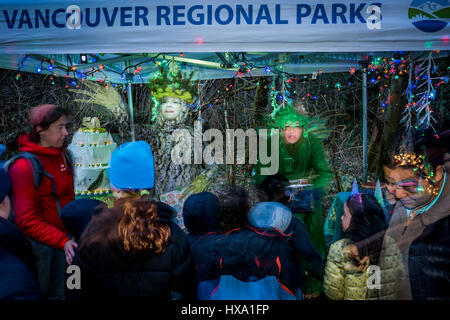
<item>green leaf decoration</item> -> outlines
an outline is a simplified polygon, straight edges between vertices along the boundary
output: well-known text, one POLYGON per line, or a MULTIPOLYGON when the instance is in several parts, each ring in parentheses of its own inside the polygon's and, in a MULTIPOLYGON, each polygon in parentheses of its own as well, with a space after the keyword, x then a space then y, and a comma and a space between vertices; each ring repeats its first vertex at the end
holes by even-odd
POLYGON ((175 73, 170 71, 167 63, 161 63, 157 73, 154 77, 147 85, 151 92, 152 96, 160 97, 165 95, 170 96, 174 96, 183 99, 189 103, 192 103, 195 96, 197 96, 197 87, 198 81, 193 81, 192 79, 195 71, 190 72, 189 74, 179 71, 175 73), (191 96, 187 99, 182 95, 188 92, 191 96), (170 93, 165 91, 169 91, 170 88, 170 93), (175 91, 178 90, 178 93, 175 91))

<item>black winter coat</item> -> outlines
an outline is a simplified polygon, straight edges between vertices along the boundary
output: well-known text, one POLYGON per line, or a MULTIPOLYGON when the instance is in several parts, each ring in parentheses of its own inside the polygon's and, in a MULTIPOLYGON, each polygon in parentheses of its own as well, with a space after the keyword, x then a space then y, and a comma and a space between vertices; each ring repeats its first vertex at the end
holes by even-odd
POLYGON ((437 299, 443 299, 450 300, 450 215, 426 227, 422 234, 411 244, 409 251, 409 272, 412 295, 414 300, 437 299))
POLYGON ((254 258, 260 256, 267 260, 275 261, 278 255, 287 269, 283 269, 283 277, 286 286, 295 290, 304 286, 305 278, 305 269, 317 278, 322 281, 324 276, 325 262, 314 246, 303 222, 294 216, 284 235, 279 232, 253 228, 244 228, 228 234, 211 232, 204 235, 188 235, 196 266, 198 282, 218 278, 223 274, 233 274, 238 271, 242 279, 256 275, 260 277, 279 274, 277 265, 272 265, 272 269, 257 269, 251 270, 245 267, 239 270, 243 266, 253 265, 254 258), (220 266, 220 259, 225 257, 227 261, 232 261, 228 266, 233 269, 224 270, 220 266), (237 258, 242 259, 240 263, 237 258))
POLYGON ((278 277, 280 283, 293 292, 304 287, 303 262, 307 261, 311 272, 320 279, 323 279, 325 262, 320 256, 314 247, 303 223, 299 220, 293 218, 291 223, 287 230, 283 234, 276 230, 268 229, 261 229, 250 227, 231 232, 219 240, 216 249, 219 256, 221 268, 221 274, 227 274, 232 275, 242 281, 248 281, 252 278, 262 278, 273 275, 278 277), (302 262, 297 259, 302 257, 302 262))
MULTIPOLYGON (((195 298, 195 270, 188 241, 184 233, 177 225, 169 221, 171 216, 160 216, 164 214, 159 211, 158 215, 168 223, 171 233, 170 239, 165 252, 160 254, 148 253, 137 256, 126 252, 121 241, 114 236, 105 235, 104 240, 88 244, 83 247, 83 238, 81 239, 80 248, 75 257, 73 263, 81 268, 81 288, 77 298, 86 299, 111 297, 170 300, 172 291, 179 293, 186 299, 195 298)), ((96 223, 101 220, 107 225, 109 230, 116 230, 121 217, 112 215, 109 211, 104 211, 89 223, 96 223)))
POLYGON ((217 247, 220 257, 221 275, 231 275, 240 280, 245 282, 252 281, 252 279, 261 279, 267 276, 276 276, 281 284, 288 288, 294 294, 301 286, 301 280, 298 263, 295 257, 294 250, 289 242, 289 237, 284 236, 275 230, 253 229, 243 228, 230 233, 220 240, 217 247))
POLYGON ((34 272, 35 268, 33 255, 30 244, 24 235, 15 225, 0 217, 0 300, 6 299, 17 300, 36 300, 41 298, 40 290, 34 272))
POLYGON ((194 262, 195 262, 196 276, 198 282, 215 279, 219 278, 220 274, 219 262, 220 256, 217 250, 217 242, 226 235, 222 233, 218 233, 212 232, 204 235, 197 235, 187 234, 188 241, 189 240, 194 262))

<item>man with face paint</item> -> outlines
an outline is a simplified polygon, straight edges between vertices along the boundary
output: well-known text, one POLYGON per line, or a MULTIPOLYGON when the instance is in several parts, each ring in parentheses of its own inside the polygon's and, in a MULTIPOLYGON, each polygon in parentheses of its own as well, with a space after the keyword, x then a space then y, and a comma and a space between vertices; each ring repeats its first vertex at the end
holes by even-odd
MULTIPOLYGON (((407 277, 403 284, 397 288, 398 296, 402 299, 450 299, 450 280, 448 276, 450 271, 450 184, 448 180, 448 173, 450 169, 450 130, 437 138, 431 134, 417 134, 413 137, 412 132, 403 135, 399 143, 394 144, 383 166, 384 175, 387 191, 397 200, 390 223, 385 235, 394 239, 402 254, 407 277)), ((388 252, 388 247, 383 249, 388 252)))
MULTIPOLYGON (((314 195, 313 200, 312 213, 295 213, 293 214, 303 220, 311 237, 313 244, 324 259, 326 256, 326 249, 323 228, 324 224, 323 219, 323 211, 321 201, 321 194, 325 192, 332 177, 332 173, 329 166, 322 142, 313 132, 309 125, 310 120, 304 115, 300 113, 292 107, 288 106, 278 112, 275 117, 274 122, 271 126, 280 130, 279 154, 279 168, 278 173, 284 176, 292 183, 298 183, 298 179, 302 179, 302 184, 312 184, 314 188, 314 195)), ((310 276, 306 278, 306 284, 305 293, 311 295, 316 295, 322 291, 322 283, 310 276)), ((255 168, 255 176, 256 184, 259 185, 267 176, 260 174, 261 165, 259 162, 255 168)))

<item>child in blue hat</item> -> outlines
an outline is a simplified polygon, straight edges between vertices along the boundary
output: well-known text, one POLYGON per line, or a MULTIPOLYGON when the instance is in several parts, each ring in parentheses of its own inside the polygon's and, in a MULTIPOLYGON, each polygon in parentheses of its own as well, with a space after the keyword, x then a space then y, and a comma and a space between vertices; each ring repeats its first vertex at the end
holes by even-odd
POLYGON ((154 165, 153 154, 150 145, 144 141, 136 141, 134 142, 126 143, 118 147, 112 154, 108 175, 113 193, 113 195, 116 200, 121 198, 139 195, 142 190, 150 189, 154 187, 154 165))
POLYGON ((183 298, 193 298, 195 294, 195 270, 188 242, 183 231, 172 220, 172 211, 165 206, 150 200, 147 196, 142 196, 142 191, 154 187, 154 168, 152 151, 147 142, 137 141, 124 144, 115 150, 112 155, 108 175, 115 200, 112 208, 105 208, 99 213, 93 216, 81 236, 79 249, 73 261, 81 268, 81 289, 78 294, 78 299, 87 299, 107 297, 126 297, 170 300, 173 291, 183 298))

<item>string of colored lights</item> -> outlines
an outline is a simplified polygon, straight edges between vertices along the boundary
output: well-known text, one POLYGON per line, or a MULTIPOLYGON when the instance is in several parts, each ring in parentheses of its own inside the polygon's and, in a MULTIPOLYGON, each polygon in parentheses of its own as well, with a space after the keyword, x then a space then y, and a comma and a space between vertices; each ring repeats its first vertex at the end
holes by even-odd
MULTIPOLYGON (((432 115, 431 105, 436 96, 436 87, 444 83, 448 83, 448 77, 431 77, 436 68, 431 52, 426 60, 414 68, 412 60, 408 57, 403 57, 404 53, 400 51, 395 53, 393 58, 379 57, 373 57, 368 66, 369 81, 370 85, 380 84, 380 105, 382 113, 390 103, 388 91, 390 80, 397 79, 404 74, 410 75, 406 92, 408 103, 405 107, 402 123, 408 128, 414 125, 414 114, 417 119, 416 126, 429 127, 436 121, 432 115), (416 92, 422 88, 427 88, 421 92, 416 92)), ((67 78, 66 89, 70 86, 78 88, 79 84, 78 79, 82 82, 86 80, 96 81, 105 86, 111 85, 120 89, 126 94, 126 86, 122 84, 111 83, 104 70, 120 74, 122 79, 126 79, 126 73, 130 72, 134 79, 139 79, 141 88, 144 84, 144 80, 141 74, 142 69, 141 64, 154 63, 156 67, 160 65, 170 67, 167 60, 155 61, 161 56, 158 55, 127 67, 119 72, 101 64, 95 66, 89 71, 80 72, 71 62, 70 56, 67 55, 70 65, 64 68, 53 60, 43 58, 33 55, 26 55, 19 61, 15 79, 20 79, 20 73, 26 62, 32 59, 41 61, 35 71, 38 73, 49 72, 51 84, 55 84, 54 77, 58 77, 56 70, 61 70, 67 74, 63 78, 67 78)), ((272 82, 270 93, 270 102, 273 117, 284 104, 292 104, 292 96, 297 94, 292 88, 294 80, 302 82, 317 78, 317 74, 321 75, 321 70, 311 77, 293 74, 284 71, 284 67, 277 59, 270 65, 260 65, 247 61, 243 53, 239 61, 232 65, 237 71, 235 77, 241 77, 246 73, 250 75, 253 69, 263 69, 267 75, 272 75, 272 82), (276 88, 276 81, 280 82, 281 89, 276 88)), ((320 96, 325 98, 324 94, 308 92, 302 99, 316 99, 320 96)), ((204 107, 205 103, 198 100, 188 107, 196 111, 204 107)), ((344 85, 338 81, 333 85, 339 92, 344 85)), ((354 75, 356 71, 354 67, 349 69, 350 75, 354 75)), ((220 103, 221 99, 217 97, 210 102, 220 103)), ((232 84, 226 87, 227 92, 232 91, 232 84)), ((159 102, 152 96, 153 101, 156 107, 159 102)), ((352 86, 352 82, 347 80, 348 88, 352 86)), ((153 78, 160 76, 158 70, 153 78)), ((325 87, 330 90, 330 83, 325 87)), ((169 62, 179 64, 174 60, 169 62)), ((210 108, 212 103, 206 103, 210 108)))
POLYGON ((440 85, 448 82, 448 77, 434 77, 431 75, 435 74, 438 68, 432 56, 433 52, 430 52, 427 58, 419 64, 415 66, 411 62, 409 66, 409 71, 408 86, 405 92, 407 100, 407 103, 403 112, 403 116, 400 122, 405 125, 405 130, 409 130, 413 127, 417 129, 427 129, 431 127, 435 133, 436 131, 432 123, 438 122, 432 115, 433 112, 432 105, 436 97, 436 87, 440 85))

